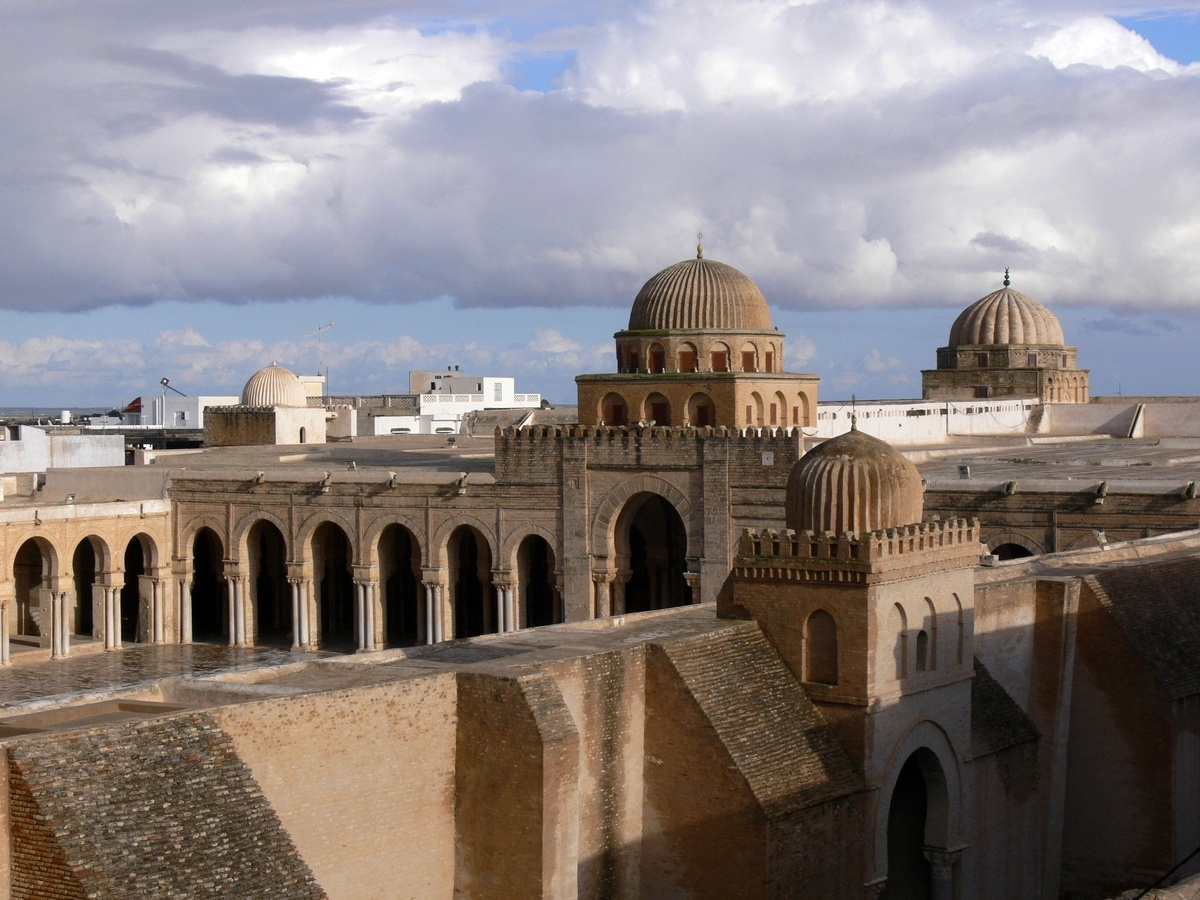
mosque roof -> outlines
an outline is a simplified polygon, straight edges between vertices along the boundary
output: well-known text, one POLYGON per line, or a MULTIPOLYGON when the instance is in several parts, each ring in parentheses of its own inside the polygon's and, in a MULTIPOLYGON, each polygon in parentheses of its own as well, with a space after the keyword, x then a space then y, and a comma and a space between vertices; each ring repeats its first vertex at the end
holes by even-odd
POLYGON ((788 481, 785 503, 786 524, 789 529, 839 534, 849 531, 859 535, 922 522, 923 512, 923 487, 921 477, 915 465, 888 443, 854 429, 824 442, 805 454, 794 466, 788 481))
POLYGON ((755 283, 742 272, 726 264, 704 258, 699 247, 697 257, 677 263, 662 270, 646 282, 635 299, 631 312, 628 330, 654 330, 768 331, 773 328, 767 301, 755 283))
POLYGON ((304 407, 308 405, 306 392, 297 375, 285 368, 272 363, 253 374, 246 383, 241 396, 241 404, 246 406, 265 407, 304 407))
POLYGON ((1057 317, 1042 303, 1010 287, 1006 273, 1004 287, 985 296, 969 306, 958 316, 951 328, 948 344, 951 348, 960 346, 1043 345, 1063 346, 1065 342, 1061 325, 1057 317))

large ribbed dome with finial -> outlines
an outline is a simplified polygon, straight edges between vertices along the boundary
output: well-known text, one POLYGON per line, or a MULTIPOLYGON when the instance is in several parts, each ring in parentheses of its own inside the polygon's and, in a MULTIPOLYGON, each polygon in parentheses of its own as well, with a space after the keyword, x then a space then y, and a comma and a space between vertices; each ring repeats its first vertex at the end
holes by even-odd
POLYGON ((788 481, 785 503, 786 524, 789 529, 839 534, 850 532, 860 535, 921 522, 923 514, 923 484, 915 465, 886 442, 853 429, 847 433, 825 441, 807 453, 794 465, 788 481))
POLYGON ((273 364, 256 371, 246 383, 241 396, 242 405, 260 407, 307 407, 307 395, 299 377, 286 368, 273 364))
POLYGON ((770 331, 772 326, 768 305, 757 285, 745 274, 729 265, 704 258, 702 248, 698 248, 697 257, 677 263, 662 270, 645 283, 634 301, 628 327, 630 331, 653 330, 770 331))
POLYGON ((951 328, 948 345, 951 349, 960 346, 994 346, 1001 345, 1062 346, 1065 342, 1060 322, 1048 308, 1038 301, 1011 288, 1006 269, 1004 287, 976 301, 958 316, 951 328))

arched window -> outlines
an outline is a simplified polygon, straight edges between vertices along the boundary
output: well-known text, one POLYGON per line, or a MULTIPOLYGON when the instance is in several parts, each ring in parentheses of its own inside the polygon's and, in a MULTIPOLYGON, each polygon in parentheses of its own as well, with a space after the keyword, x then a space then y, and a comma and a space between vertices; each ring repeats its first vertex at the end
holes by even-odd
POLYGON ((628 424, 628 410, 625 400, 619 393, 609 393, 602 399, 600 413, 602 425, 621 426, 628 424))
POLYGON ((648 366, 651 373, 660 374, 666 372, 666 351, 661 345, 656 343, 651 345, 648 351, 648 366))
POLYGON ((925 601, 927 608, 927 621, 926 625, 930 638, 928 646, 928 669, 932 671, 938 668, 938 624, 936 611, 932 599, 926 596, 925 601))
POLYGON ((907 617, 902 606, 898 602, 893 608, 891 619, 892 630, 896 635, 896 641, 894 653, 895 665, 895 679, 904 679, 907 675, 908 638, 907 627, 907 617))
POLYGON ((957 610, 957 635, 955 660, 957 665, 962 665, 963 661, 965 628, 964 623, 964 616, 962 604, 957 594, 953 594, 957 610))
POLYGON ((678 350, 678 371, 682 373, 693 373, 697 371, 697 351, 695 346, 689 343, 683 343, 678 350))
POLYGON ((299 443, 306 443, 306 427, 301 427, 299 431, 299 443))
POLYGON ((710 354, 711 364, 711 371, 719 373, 724 373, 730 371, 729 348, 723 344, 717 344, 712 347, 710 354))
POLYGON ((671 409, 669 400, 663 395, 659 393, 651 393, 645 402, 643 418, 654 421, 657 426, 671 426, 671 409))
POLYGON ((928 667, 929 639, 928 633, 923 629, 918 632, 916 639, 916 647, 915 670, 919 672, 927 671, 928 667))
POLYGON ((834 685, 838 684, 838 647, 836 622, 828 612, 818 609, 809 616, 805 626, 804 681, 834 685))

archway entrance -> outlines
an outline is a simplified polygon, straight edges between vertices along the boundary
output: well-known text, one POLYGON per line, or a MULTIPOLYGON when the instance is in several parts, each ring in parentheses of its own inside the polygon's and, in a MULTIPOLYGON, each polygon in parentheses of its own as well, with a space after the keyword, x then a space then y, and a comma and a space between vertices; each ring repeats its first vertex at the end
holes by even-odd
POLYGON ((50 587, 51 557, 48 547, 44 549, 38 539, 31 538, 23 543, 16 554, 13 573, 16 605, 14 627, 14 634, 34 637, 42 635, 42 624, 40 603, 41 591, 50 587))
POLYGON ((942 875, 943 884, 936 884, 926 852, 930 848, 944 841, 947 815, 945 778, 940 764, 933 751, 923 748, 912 754, 902 766, 893 791, 887 818, 887 881, 883 897, 887 900, 929 900, 933 897, 952 896, 945 891, 952 889, 947 872, 942 875))
POLYGON ((250 580, 253 587, 256 634, 255 643, 288 646, 292 643, 292 609, 286 567, 286 545, 282 532, 271 522, 263 520, 252 525, 247 538, 250 580))
POLYGON ((423 618, 419 601, 420 593, 419 575, 421 562, 419 548, 409 529, 399 524, 392 524, 385 528, 379 539, 378 552, 380 564, 380 577, 384 592, 385 641, 388 646, 411 646, 421 643, 423 618))
POLYGON ((1008 560, 1029 557, 1035 555, 1032 551, 1018 543, 1012 542, 1006 542, 995 547, 991 552, 1000 560, 1008 560))
POLYGON ((452 534, 448 546, 448 559, 451 576, 451 601, 454 617, 454 638, 462 638, 497 632, 495 603, 488 602, 492 595, 490 548, 485 538, 473 526, 459 526, 452 534))
POLYGON ((91 538, 85 538, 75 549, 72 560, 72 568, 75 603, 70 613, 71 619, 71 630, 73 634, 92 636, 94 629, 93 597, 98 565, 98 556, 91 538))
POLYGON ((120 612, 119 617, 122 643, 138 642, 142 594, 142 578, 146 571, 146 553, 139 538, 135 537, 129 541, 124 554, 124 578, 120 593, 120 612))
POLYGON ((554 554, 548 542, 538 535, 530 535, 521 542, 517 553, 518 576, 526 627, 534 627, 561 623, 563 619, 556 583, 554 554))
POLYGON ((624 589, 624 612, 638 612, 687 605, 692 602, 691 592, 684 577, 686 569, 687 535, 682 518, 673 506, 661 496, 651 493, 642 493, 631 498, 618 517, 615 536, 619 568, 629 573, 624 589))
POLYGON ((319 643, 322 648, 353 649, 357 646, 354 633, 355 619, 354 586, 350 567, 352 563, 350 542, 344 531, 333 522, 327 522, 318 527, 312 538, 312 554, 315 578, 318 590, 320 627, 319 643))
POLYGON ((203 527, 197 533, 192 544, 192 562, 193 570, 191 594, 193 640, 201 642, 216 642, 229 639, 227 605, 224 601, 223 548, 221 540, 211 528, 203 527))

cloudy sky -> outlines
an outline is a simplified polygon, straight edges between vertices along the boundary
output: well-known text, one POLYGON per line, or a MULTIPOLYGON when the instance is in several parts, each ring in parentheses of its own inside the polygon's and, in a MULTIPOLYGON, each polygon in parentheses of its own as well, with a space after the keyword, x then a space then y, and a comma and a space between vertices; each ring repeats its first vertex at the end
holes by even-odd
POLYGON ((762 287, 788 340, 787 367, 821 374, 823 398, 915 396, 958 310, 997 287, 1009 265, 1015 286, 1054 308, 1099 393, 1200 393, 1194 349, 1200 337, 1200 26, 1194 1, 724 0, 403 0, 172 0, 7 0, 0 13, 0 406, 109 405, 156 393, 162 376, 189 393, 236 393, 255 368, 275 360, 303 372, 327 368, 334 393, 404 390, 407 370, 456 364, 482 374, 515 374, 520 389, 571 402, 575 373, 613 370, 611 333, 623 327, 636 289, 657 270, 693 254, 698 231, 709 256, 741 268, 762 287))

